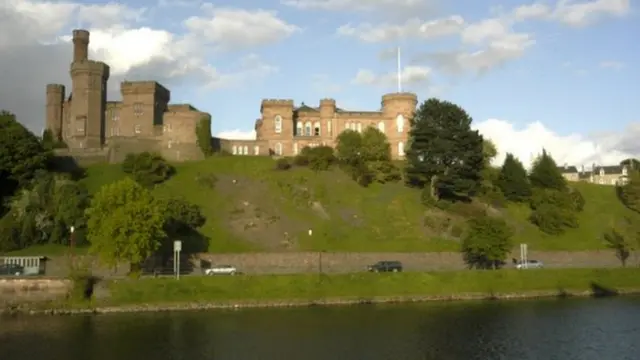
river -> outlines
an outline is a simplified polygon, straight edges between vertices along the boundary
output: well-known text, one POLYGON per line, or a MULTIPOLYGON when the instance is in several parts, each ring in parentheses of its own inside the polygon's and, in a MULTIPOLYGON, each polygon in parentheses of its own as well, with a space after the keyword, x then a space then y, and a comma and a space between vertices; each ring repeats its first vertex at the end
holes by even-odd
POLYGON ((312 360, 316 359, 347 360, 424 360, 428 359, 457 360, 488 359, 543 360, 613 360, 638 359, 640 355, 640 298, 622 297, 605 299, 577 299, 503 302, 468 302, 326 308, 260 309, 225 311, 124 314, 90 316, 21 316, 0 318, 0 360, 36 359, 49 360, 248 360, 312 360))

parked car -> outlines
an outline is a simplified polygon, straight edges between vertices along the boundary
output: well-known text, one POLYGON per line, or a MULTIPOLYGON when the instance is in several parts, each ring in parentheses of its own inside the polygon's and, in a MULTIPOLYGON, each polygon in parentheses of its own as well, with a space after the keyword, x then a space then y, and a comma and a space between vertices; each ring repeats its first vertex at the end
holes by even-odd
POLYGON ((527 260, 526 262, 518 261, 516 263, 516 268, 519 269, 538 268, 543 268, 544 264, 540 261, 536 260, 527 260))
POLYGON ((218 266, 213 266, 210 268, 204 270, 204 274, 207 275, 235 275, 238 273, 237 268, 231 265, 216 265, 218 266))
POLYGON ((376 263, 367 267, 368 272, 401 272, 403 269, 402 263, 399 261, 380 261, 376 263))
POLYGON ((24 274, 24 267, 20 265, 16 264, 1 264, 0 267, 0 277, 1 275, 8 276, 6 275, 13 276, 20 276, 24 274))

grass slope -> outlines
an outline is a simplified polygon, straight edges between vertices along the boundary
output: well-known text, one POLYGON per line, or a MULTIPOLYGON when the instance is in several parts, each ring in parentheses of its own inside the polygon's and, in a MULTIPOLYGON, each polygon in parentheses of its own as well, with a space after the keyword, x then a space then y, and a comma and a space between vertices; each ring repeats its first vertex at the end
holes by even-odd
MULTIPOLYGON (((361 188, 338 170, 318 173, 298 168, 287 171, 275 171, 273 159, 258 157, 213 157, 203 161, 176 164, 177 175, 153 190, 158 196, 180 196, 201 206, 208 221, 200 231, 210 238, 210 252, 225 252, 303 250, 399 252, 408 251, 458 251, 459 243, 434 231, 426 224, 434 222, 430 218, 436 217, 439 223, 456 222, 456 217, 443 213, 427 212, 419 202, 418 192, 398 184, 374 185, 368 188, 361 188), (214 187, 204 185, 198 179, 215 174, 218 180, 214 187)), ((575 185, 583 194, 586 200, 584 212, 580 214, 580 228, 570 230, 562 236, 547 236, 527 221, 529 210, 525 205, 512 205, 502 213, 517 230, 516 243, 527 242, 532 250, 584 250, 605 248, 600 236, 613 221, 627 215, 640 219, 639 215, 625 208, 618 200, 613 187, 581 183, 575 185)), ((124 177, 119 165, 105 165, 90 166, 83 181, 91 192, 95 192, 103 185, 124 177)))

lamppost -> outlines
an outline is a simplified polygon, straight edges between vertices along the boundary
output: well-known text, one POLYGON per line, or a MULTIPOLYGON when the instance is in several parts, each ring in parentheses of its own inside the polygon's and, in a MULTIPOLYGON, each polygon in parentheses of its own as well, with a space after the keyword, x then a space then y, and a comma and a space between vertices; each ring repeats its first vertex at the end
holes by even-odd
POLYGON ((75 228, 76 227, 72 226, 70 228, 70 241, 69 245, 71 250, 73 250, 75 244, 74 243, 74 234, 75 228))

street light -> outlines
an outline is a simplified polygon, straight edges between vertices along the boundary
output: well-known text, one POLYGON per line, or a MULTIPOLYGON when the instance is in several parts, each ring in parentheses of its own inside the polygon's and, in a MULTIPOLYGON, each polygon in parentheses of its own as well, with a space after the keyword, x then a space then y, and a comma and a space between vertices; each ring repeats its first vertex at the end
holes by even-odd
POLYGON ((70 228, 70 248, 73 248, 74 246, 74 234, 75 228, 76 227, 72 226, 70 228))

